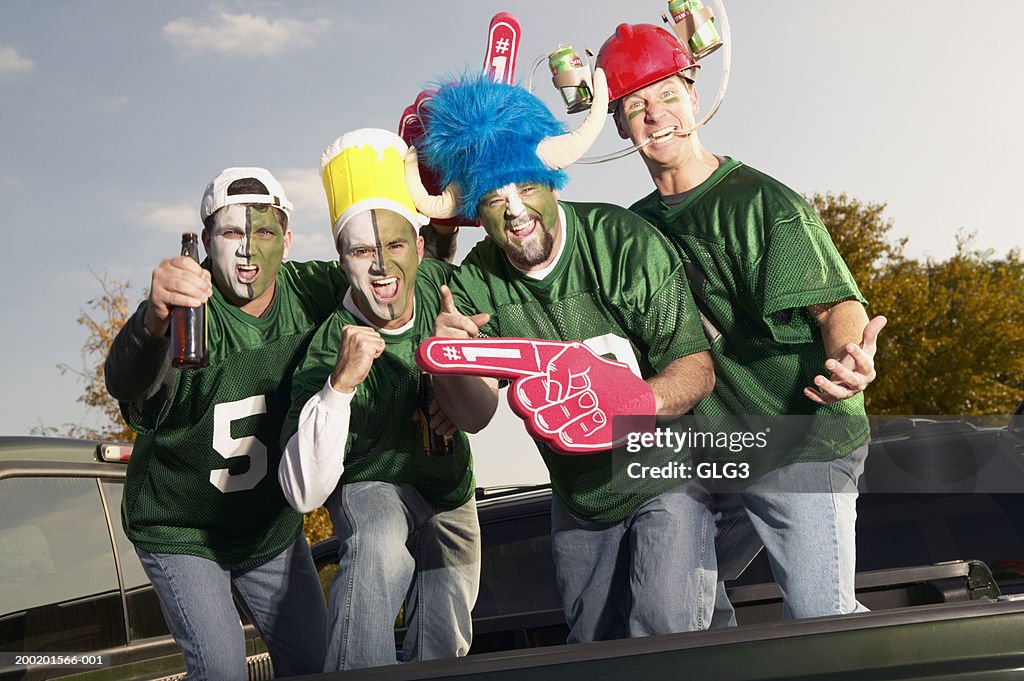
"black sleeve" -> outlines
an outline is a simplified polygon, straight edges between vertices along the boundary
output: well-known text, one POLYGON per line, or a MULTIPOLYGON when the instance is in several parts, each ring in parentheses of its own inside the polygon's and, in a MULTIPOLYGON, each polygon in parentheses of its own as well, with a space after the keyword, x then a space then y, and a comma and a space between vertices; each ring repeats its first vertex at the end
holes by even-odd
POLYGON ((142 305, 119 331, 112 344, 104 363, 104 374, 107 391, 117 400, 126 402, 147 400, 162 392, 168 398, 174 387, 174 374, 171 368, 169 352, 169 339, 164 336, 152 336, 145 327, 143 320, 145 305, 142 305))

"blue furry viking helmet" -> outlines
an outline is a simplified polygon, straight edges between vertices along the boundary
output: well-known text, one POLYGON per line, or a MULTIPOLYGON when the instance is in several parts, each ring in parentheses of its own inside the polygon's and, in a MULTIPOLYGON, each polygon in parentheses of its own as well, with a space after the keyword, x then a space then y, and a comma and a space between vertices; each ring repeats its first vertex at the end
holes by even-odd
POLYGON ((597 138, 606 119, 607 91, 603 70, 594 73, 594 100, 588 117, 575 131, 568 133, 542 102, 524 88, 491 81, 484 75, 464 76, 457 81, 442 85, 427 106, 426 134, 421 146, 426 163, 437 171, 446 190, 440 197, 429 196, 420 181, 415 154, 406 157, 407 184, 419 211, 433 218, 448 218, 459 214, 476 220, 478 202, 489 192, 512 183, 539 182, 556 189, 564 188, 568 178, 563 169, 581 158, 597 138))

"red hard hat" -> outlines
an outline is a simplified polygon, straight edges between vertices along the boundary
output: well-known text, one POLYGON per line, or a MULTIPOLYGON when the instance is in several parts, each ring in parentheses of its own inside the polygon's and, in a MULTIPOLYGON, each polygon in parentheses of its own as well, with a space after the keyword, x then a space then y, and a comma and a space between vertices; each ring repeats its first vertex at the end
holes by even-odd
POLYGON ((604 42, 597 57, 596 67, 603 68, 607 77, 610 103, 622 97, 684 70, 700 67, 675 35, 657 26, 649 24, 622 24, 617 27, 615 33, 604 42))

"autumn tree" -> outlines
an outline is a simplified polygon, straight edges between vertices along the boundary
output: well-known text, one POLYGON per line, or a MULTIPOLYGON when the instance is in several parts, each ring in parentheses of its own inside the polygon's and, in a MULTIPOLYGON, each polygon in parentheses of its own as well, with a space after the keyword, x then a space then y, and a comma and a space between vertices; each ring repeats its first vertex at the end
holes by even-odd
POLYGON ((42 425, 32 430, 36 434, 106 441, 135 442, 136 433, 123 421, 118 404, 106 391, 103 373, 104 360, 111 344, 118 331, 129 317, 136 301, 130 295, 130 282, 94 274, 102 292, 85 303, 85 307, 80 310, 76 323, 86 329, 87 335, 81 350, 81 369, 66 363, 57 364, 57 368, 63 374, 74 374, 82 387, 82 393, 76 400, 99 413, 99 426, 90 426, 83 423, 65 425, 61 427, 42 425))
POLYGON ((895 240, 891 237, 892 222, 884 217, 885 204, 862 202, 844 194, 814 194, 810 200, 822 219, 855 279, 859 283, 876 279, 881 272, 892 264, 903 260, 907 238, 895 240))
POLYGON ((317 542, 330 537, 334 535, 333 525, 325 508, 321 506, 313 511, 304 516, 303 531, 307 539, 311 545, 317 542))
POLYGON ((906 239, 891 239, 892 223, 884 218, 884 204, 864 203, 846 196, 829 194, 810 197, 869 303, 869 313, 886 315, 890 321, 880 337, 876 363, 880 376, 865 394, 869 413, 897 415, 954 415, 1009 414, 1024 397, 1024 263, 1017 249, 1000 258, 974 248, 972 236, 959 235, 955 254, 947 260, 918 260, 905 256, 906 239))

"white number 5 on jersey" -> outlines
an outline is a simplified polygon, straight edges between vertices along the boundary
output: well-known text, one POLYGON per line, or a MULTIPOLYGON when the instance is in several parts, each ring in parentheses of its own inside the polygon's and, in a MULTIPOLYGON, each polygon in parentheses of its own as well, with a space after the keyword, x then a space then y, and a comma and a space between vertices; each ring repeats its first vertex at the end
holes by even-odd
POLYGON ((226 460, 238 457, 248 457, 250 464, 248 471, 234 476, 227 468, 213 470, 210 475, 210 482, 222 492, 229 493, 252 489, 266 476, 268 466, 267 447, 254 436, 247 436, 235 439, 231 437, 231 422, 267 412, 265 395, 259 395, 237 401, 217 404, 214 409, 214 422, 213 449, 226 460))

